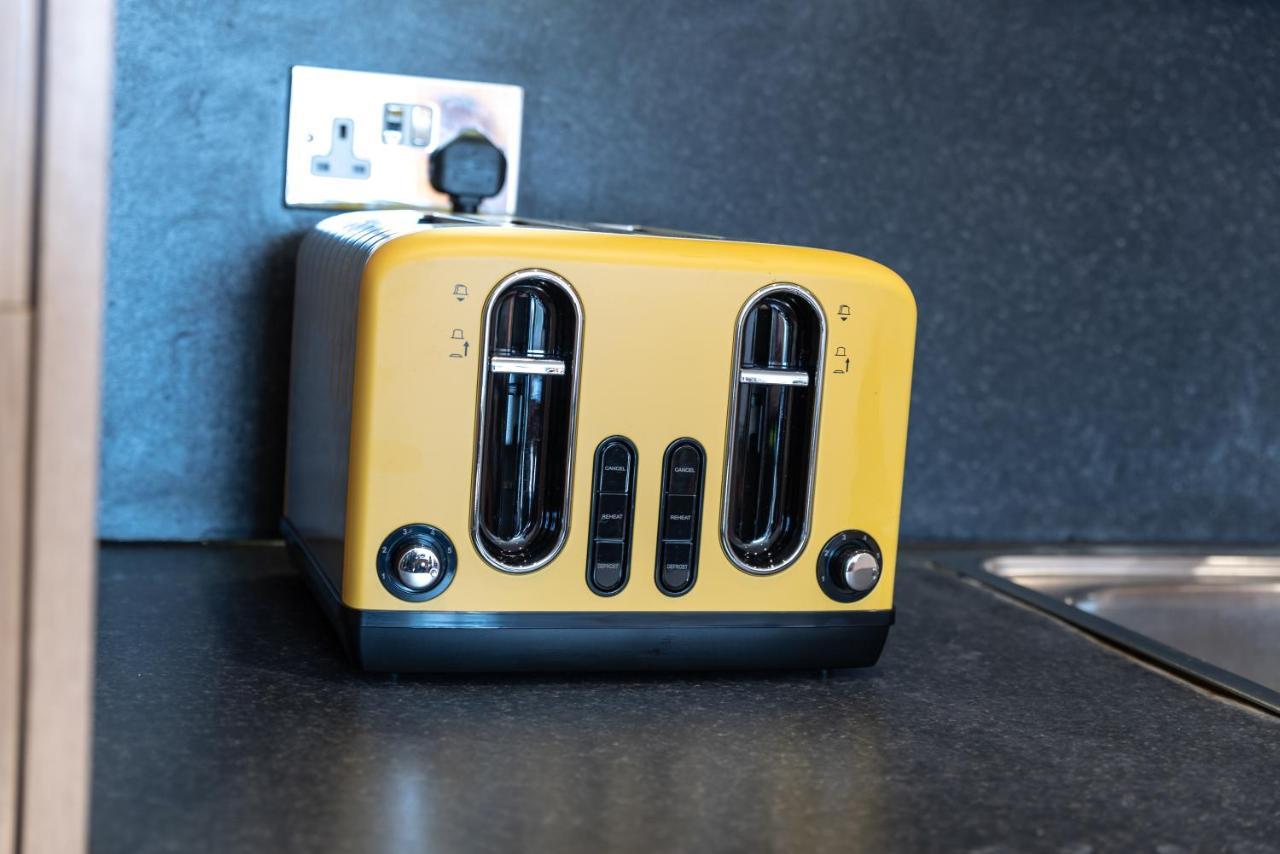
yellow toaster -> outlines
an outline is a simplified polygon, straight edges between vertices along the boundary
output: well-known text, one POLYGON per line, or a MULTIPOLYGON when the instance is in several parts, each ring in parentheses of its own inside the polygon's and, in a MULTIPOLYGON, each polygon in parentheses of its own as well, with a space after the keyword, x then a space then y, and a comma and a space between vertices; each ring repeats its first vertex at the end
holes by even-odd
POLYGON ((916 316, 913 294, 896 274, 875 262, 833 251, 746 243, 626 227, 548 223, 513 218, 386 211, 337 214, 313 228, 300 249, 293 329, 285 533, 295 558, 355 662, 366 669, 399 672, 617 669, 828 668, 873 665, 890 627, 916 316))

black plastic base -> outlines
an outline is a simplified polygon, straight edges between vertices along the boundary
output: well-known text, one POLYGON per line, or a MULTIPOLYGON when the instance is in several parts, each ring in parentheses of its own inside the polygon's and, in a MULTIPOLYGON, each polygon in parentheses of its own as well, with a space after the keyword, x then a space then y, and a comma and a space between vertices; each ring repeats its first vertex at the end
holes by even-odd
POLYGON ((894 617, 892 611, 726 613, 722 612, 500 612, 362 611, 345 606, 335 588, 286 519, 282 525, 291 553, 355 663, 366 670, 396 672, 463 672, 772 669, 821 669, 871 666, 878 660, 894 617))

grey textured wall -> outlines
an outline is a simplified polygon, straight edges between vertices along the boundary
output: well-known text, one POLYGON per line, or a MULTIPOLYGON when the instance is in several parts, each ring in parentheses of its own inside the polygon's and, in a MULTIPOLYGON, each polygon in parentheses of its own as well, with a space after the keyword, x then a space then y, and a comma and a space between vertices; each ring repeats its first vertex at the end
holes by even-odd
POLYGON ((1280 6, 1266 2, 1018 2, 929 0, 718 2, 287 0, 254 3, 120 0, 101 503, 102 535, 113 538, 197 538, 272 534, 280 504, 293 252, 317 214, 281 208, 288 66, 310 64, 500 81, 527 87, 521 211, 538 216, 639 222, 858 252, 892 266, 914 286, 921 317, 908 464, 904 535, 913 539, 1280 540, 1280 6))

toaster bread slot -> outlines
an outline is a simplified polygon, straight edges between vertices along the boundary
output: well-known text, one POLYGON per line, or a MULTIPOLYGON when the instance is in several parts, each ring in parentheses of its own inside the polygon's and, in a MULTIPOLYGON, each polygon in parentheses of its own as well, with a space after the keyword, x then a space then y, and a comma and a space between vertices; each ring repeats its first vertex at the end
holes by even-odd
POLYGON ((473 512, 473 539, 480 554, 495 567, 510 572, 529 572, 546 564, 562 549, 567 534, 582 315, 577 297, 564 279, 542 270, 519 272, 501 282, 491 295, 486 310, 479 406, 473 512))
POLYGON ((747 572, 765 574, 779 571, 796 560, 808 539, 814 473, 825 332, 825 323, 820 306, 810 294, 795 285, 772 285, 753 296, 738 318, 731 397, 721 535, 726 554, 733 563, 747 572))

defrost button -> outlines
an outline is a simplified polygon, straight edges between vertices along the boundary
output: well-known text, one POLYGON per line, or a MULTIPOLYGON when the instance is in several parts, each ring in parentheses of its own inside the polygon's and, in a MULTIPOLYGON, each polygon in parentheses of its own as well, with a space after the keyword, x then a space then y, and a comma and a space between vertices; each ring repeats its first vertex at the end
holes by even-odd
POLYGON ((666 592, 676 594, 684 592, 690 585, 693 575, 692 553, 693 546, 689 543, 668 543, 663 545, 660 570, 660 582, 666 592))
POLYGON ((592 580, 595 586, 601 591, 606 593, 613 592, 621 586, 624 574, 623 558, 624 544, 620 542, 598 542, 594 544, 593 557, 593 564, 591 568, 592 580))

